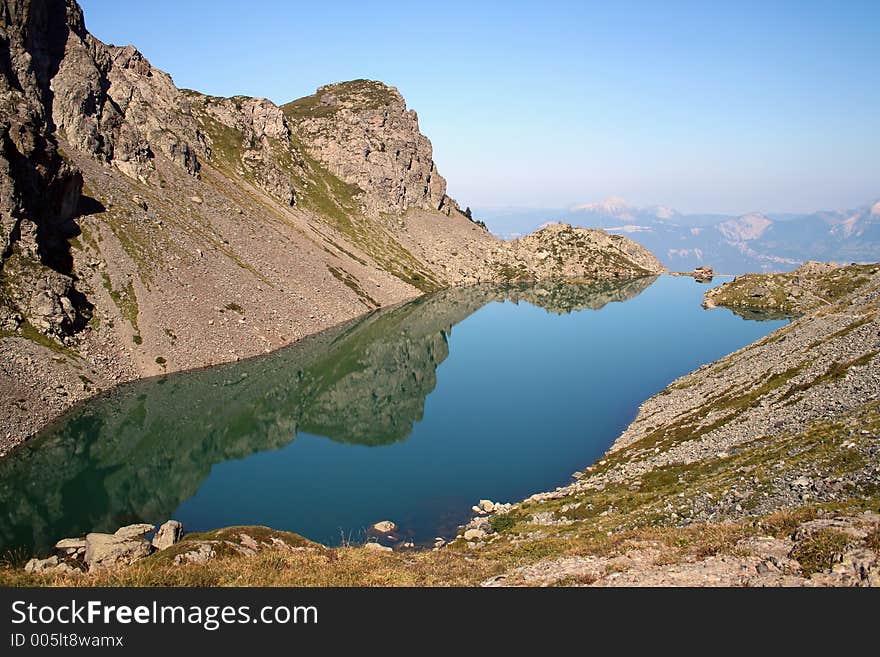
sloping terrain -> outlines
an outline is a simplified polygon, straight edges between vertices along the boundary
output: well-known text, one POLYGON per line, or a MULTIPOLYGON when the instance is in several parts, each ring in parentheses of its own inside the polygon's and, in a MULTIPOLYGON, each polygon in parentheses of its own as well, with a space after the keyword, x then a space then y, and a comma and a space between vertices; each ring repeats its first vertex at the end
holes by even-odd
POLYGON ((869 282, 880 270, 878 264, 838 266, 828 263, 808 262, 792 272, 766 275, 748 274, 736 277, 733 281, 708 291, 703 306, 709 308, 719 305, 741 312, 785 313, 791 315, 801 314, 825 306, 831 306, 843 296, 869 282))
POLYGON ((271 350, 371 310, 453 285, 524 277, 629 278, 663 270, 660 265, 636 243, 580 228, 559 236, 552 232, 517 246, 501 241, 459 211, 433 161, 431 144, 396 88, 365 79, 323 86, 315 94, 280 107, 263 98, 220 98, 177 88, 167 74, 153 67, 134 47, 106 45, 87 32, 81 10, 74 0, 4 0, 0 6, 0 254, 0 455, 73 403, 121 381, 233 360, 271 350), (544 249, 562 243, 564 252, 545 263, 544 249))

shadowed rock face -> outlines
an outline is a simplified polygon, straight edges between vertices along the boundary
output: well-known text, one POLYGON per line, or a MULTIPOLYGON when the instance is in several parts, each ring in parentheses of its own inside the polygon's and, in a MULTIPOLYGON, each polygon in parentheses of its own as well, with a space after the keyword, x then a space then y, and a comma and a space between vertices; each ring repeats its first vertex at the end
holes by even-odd
POLYGON ((0 463, 0 547, 23 546, 45 548, 61 537, 93 530, 107 530, 136 521, 155 522, 167 518, 182 501, 194 495, 215 464, 286 445, 301 431, 345 443, 378 446, 406 439, 423 413, 425 400, 436 384, 436 367, 448 357, 447 337, 453 326, 493 300, 529 300, 558 312, 592 308, 633 297, 654 281, 646 278, 642 284, 573 286, 569 297, 553 288, 502 287, 489 285, 447 290, 315 335, 270 356, 128 384, 73 410, 48 430, 0 463))

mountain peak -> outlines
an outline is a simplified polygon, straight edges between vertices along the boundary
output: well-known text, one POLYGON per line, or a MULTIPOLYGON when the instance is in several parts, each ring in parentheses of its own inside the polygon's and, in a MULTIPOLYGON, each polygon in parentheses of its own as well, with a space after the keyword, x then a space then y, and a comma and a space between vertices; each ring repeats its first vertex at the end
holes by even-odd
POLYGON ((659 205, 657 206, 653 206, 649 209, 653 215, 660 219, 668 219, 679 216, 681 214, 676 210, 666 206, 659 205))
POLYGON ((377 109, 390 106, 398 106, 405 109, 405 101, 397 89, 380 81, 364 79, 358 79, 322 85, 313 94, 290 102, 282 107, 285 111, 306 116, 323 115, 342 109, 366 110, 377 109))
POLYGON ((722 234, 727 238, 736 241, 744 241, 753 240, 761 237, 764 233, 773 223, 772 221, 760 212, 753 212, 734 219, 727 220, 719 224, 718 227, 722 234))
POLYGON ((614 215, 622 213, 634 209, 625 199, 615 196, 611 196, 601 201, 587 204, 577 205, 571 208, 573 211, 596 212, 601 212, 614 215))

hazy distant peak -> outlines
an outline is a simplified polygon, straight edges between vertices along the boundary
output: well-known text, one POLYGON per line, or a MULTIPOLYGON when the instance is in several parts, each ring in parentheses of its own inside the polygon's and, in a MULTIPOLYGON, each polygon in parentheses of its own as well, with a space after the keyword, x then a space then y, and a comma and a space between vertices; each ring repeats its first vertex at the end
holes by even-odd
POLYGON ((739 241, 753 240, 761 237, 768 227, 772 225, 772 221, 761 213, 756 212, 722 222, 717 226, 723 235, 729 239, 739 241))
POLYGON ((631 204, 622 198, 613 196, 598 202, 578 205, 571 208, 571 212, 579 212, 600 215, 623 221, 631 221, 638 217, 645 217, 651 219, 668 219, 682 215, 676 210, 667 206, 655 205, 642 208, 631 204))
POLYGON ((681 215, 678 211, 672 208, 665 206, 653 206, 648 208, 653 215, 658 218, 663 219, 667 219, 675 217, 681 215))
POLYGON ((753 223, 761 223, 761 224, 772 221, 765 215, 761 212, 751 212, 740 216, 736 220, 743 221, 753 223))
POLYGON ((577 205, 571 208, 573 211, 600 212, 615 215, 635 208, 624 199, 619 197, 611 196, 601 201, 594 203, 577 205))

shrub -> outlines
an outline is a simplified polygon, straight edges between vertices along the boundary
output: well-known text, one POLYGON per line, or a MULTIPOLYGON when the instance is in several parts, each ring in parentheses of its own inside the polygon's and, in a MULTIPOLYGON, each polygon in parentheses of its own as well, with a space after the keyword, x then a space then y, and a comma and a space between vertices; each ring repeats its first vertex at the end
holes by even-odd
POLYGON ((514 518, 507 514, 503 514, 501 515, 496 515, 491 518, 489 522, 490 527, 496 532, 502 532, 511 528, 517 523, 514 518))

